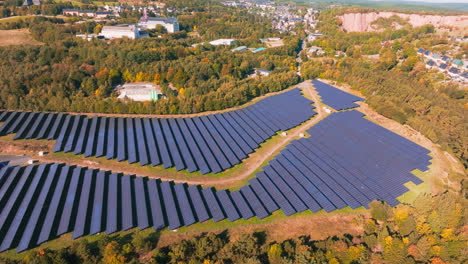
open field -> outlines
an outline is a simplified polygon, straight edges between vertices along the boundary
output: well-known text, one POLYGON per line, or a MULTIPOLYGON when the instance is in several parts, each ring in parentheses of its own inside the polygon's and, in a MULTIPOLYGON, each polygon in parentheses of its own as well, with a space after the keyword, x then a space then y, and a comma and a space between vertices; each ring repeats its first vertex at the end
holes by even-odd
POLYGON ((16 22, 22 19, 30 18, 34 16, 13 16, 15 17, 11 17, 1 18, 0 20, 0 24, 10 22, 16 22))
POLYGON ((16 30, 0 30, 0 46, 19 45, 27 44, 28 45, 42 45, 42 43, 37 41, 33 39, 30 33, 27 29, 20 29, 16 30))

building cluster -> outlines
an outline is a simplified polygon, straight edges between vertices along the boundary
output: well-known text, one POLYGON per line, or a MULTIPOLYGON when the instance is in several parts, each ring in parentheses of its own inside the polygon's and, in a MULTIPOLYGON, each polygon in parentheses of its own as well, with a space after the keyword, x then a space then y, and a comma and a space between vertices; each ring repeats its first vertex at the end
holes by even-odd
POLYGON ((93 18, 107 18, 112 16, 117 17, 119 16, 119 13, 115 13, 110 11, 98 11, 88 10, 70 9, 62 9, 62 14, 66 16, 75 16, 93 18))
POLYGON ((464 61, 459 59, 454 59, 450 56, 437 53, 434 53, 429 50, 419 49, 417 53, 423 56, 426 64, 426 68, 430 69, 434 69, 439 71, 443 73, 452 80, 464 83, 468 83, 468 61, 464 61))

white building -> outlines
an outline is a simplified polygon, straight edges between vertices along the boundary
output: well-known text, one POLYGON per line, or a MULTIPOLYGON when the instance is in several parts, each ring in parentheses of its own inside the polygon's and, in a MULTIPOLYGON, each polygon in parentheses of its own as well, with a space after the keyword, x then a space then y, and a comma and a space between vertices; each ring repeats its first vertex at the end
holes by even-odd
POLYGON ((119 25, 115 26, 104 26, 101 31, 100 36, 102 36, 107 39, 111 39, 118 38, 127 37, 131 39, 136 39, 147 36, 145 35, 147 34, 141 34, 138 27, 135 25, 119 25))
POLYGON ((130 99, 134 101, 154 101, 158 100, 163 97, 160 87, 158 85, 151 83, 129 83, 118 86, 116 89, 119 94, 118 99, 130 99))
POLYGON ((155 29, 157 25, 161 25, 162 26, 166 29, 168 33, 172 33, 180 31, 178 20, 174 17, 169 17, 165 18, 161 17, 148 17, 145 9, 144 8, 143 13, 143 17, 141 17, 139 24, 143 29, 155 29))
POLYGON ((219 39, 217 40, 216 40, 209 42, 210 44, 215 46, 222 45, 228 45, 228 46, 234 43, 235 41, 235 39, 219 39))

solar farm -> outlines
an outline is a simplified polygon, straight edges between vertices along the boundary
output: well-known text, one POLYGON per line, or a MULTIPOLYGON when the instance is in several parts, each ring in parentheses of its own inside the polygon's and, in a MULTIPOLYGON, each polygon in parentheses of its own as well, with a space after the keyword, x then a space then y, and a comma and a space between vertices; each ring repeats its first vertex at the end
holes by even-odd
POLYGON ((100 157, 104 156, 108 159, 126 160, 130 163, 138 163, 143 166, 150 164, 154 166, 161 165, 165 168, 175 167, 177 171, 186 169, 190 172, 199 171, 203 174, 210 173, 218 173, 238 164, 257 148, 260 144, 280 131, 285 131, 297 126, 315 115, 311 101, 301 95, 301 91, 297 88, 281 94, 266 98, 253 105, 238 110, 217 114, 186 118, 120 118, 95 116, 91 119, 85 116, 57 113, 3 112, 0 116, 0 122, 5 122, 0 129, 0 135, 15 133, 14 139, 42 139, 57 140, 53 152, 71 152, 89 157, 91 156, 100 157))
MULTIPOLYGON (((428 150, 405 138, 370 121, 358 110, 350 110, 332 113, 307 130, 308 136, 291 141, 243 186, 235 190, 218 189, 169 181, 63 164, 51 163, 23 167, 7 166, 0 169, 0 252, 16 248, 16 252, 21 252, 71 232, 73 239, 102 232, 109 234, 134 228, 174 229, 208 221, 239 221, 254 218, 263 219, 278 211, 288 216, 305 211, 317 212, 322 210, 328 212, 348 207, 352 208, 367 207, 372 200, 382 200, 393 206, 399 203, 398 197, 408 191, 405 183, 421 184, 422 180, 411 173, 415 170, 428 171, 431 158, 428 150)), ((14 139, 45 139, 56 140, 54 151, 72 152, 86 156, 101 156, 131 163, 162 165, 166 168, 174 167, 178 170, 199 171, 203 173, 220 172, 241 162, 263 142, 279 131, 285 131, 301 124, 316 115, 311 101, 301 95, 301 90, 297 88, 262 100, 255 104, 235 111, 190 118, 138 118, 88 117, 75 115, 20 112, 3 112, 0 116, 0 134, 5 135, 15 133, 14 139)), ((313 81, 323 102, 337 110, 353 108, 356 100, 362 99, 341 91, 335 87, 313 81)))

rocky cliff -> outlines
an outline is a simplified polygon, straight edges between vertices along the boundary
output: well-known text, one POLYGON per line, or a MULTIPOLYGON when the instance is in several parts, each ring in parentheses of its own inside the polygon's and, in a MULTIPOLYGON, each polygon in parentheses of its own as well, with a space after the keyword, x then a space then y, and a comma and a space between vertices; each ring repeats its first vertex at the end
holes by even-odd
POLYGON ((457 30, 468 30, 468 15, 456 16, 426 15, 398 13, 394 12, 373 12, 371 13, 350 13, 337 17, 341 19, 343 29, 349 32, 364 32, 375 31, 375 28, 370 24, 379 18, 388 18, 394 15, 396 15, 408 21, 412 26, 416 27, 428 24, 433 24, 436 28, 449 27, 453 27, 457 30))

